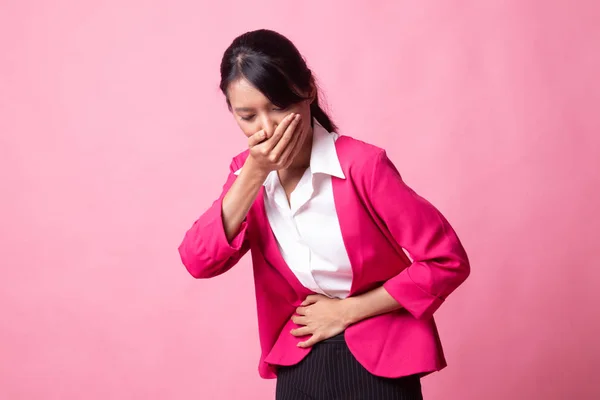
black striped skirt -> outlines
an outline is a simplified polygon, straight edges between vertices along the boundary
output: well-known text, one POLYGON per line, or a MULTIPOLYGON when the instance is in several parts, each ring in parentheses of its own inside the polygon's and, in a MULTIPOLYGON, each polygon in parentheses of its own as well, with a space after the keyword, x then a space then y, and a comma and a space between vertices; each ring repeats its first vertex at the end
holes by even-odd
POLYGON ((343 333, 316 344, 308 355, 298 364, 291 366, 279 366, 276 389, 276 400, 422 400, 420 377, 416 375, 398 378, 385 378, 376 376, 367 371, 353 356, 346 344, 343 333))

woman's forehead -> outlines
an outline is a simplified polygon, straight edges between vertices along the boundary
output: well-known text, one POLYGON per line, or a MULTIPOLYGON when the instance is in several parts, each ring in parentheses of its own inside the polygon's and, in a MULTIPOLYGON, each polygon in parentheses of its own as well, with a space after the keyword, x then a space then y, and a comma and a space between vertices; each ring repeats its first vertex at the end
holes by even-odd
POLYGON ((268 98, 248 81, 244 78, 240 78, 230 84, 227 91, 228 99, 233 109, 244 108, 258 108, 269 105, 271 104, 268 98))

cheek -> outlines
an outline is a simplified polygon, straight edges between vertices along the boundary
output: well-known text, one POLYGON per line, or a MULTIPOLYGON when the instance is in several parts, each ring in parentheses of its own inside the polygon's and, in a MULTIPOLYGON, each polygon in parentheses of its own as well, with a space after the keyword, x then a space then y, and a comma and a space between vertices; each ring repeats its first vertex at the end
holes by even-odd
POLYGON ((252 124, 250 124, 240 120, 236 120, 236 122, 238 126, 242 131, 244 135, 248 138, 254 134, 255 132, 250 125, 252 124))
POLYGON ((246 128, 242 128, 242 131, 247 138, 250 138, 255 132, 250 130, 246 128))
POLYGON ((308 103, 302 103, 304 104, 288 109, 284 116, 284 117, 288 115, 290 113, 295 113, 300 114, 302 119, 301 122, 301 126, 303 131, 309 128, 310 126, 310 119, 311 115, 310 111, 310 107, 308 103))
POLYGON ((307 110, 301 113, 302 117, 302 124, 303 130, 309 130, 311 126, 311 115, 310 110, 307 110))
POLYGON ((301 114, 304 125, 310 125, 311 114, 309 105, 306 105, 299 110, 300 115, 301 114))

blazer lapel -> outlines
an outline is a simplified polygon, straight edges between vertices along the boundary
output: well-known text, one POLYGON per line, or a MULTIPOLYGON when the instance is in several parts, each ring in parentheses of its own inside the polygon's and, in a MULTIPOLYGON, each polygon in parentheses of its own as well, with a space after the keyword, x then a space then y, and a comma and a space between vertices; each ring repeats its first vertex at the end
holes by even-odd
POLYGON ((352 284, 350 295, 355 294, 357 287, 360 287, 363 269, 363 243, 361 239, 361 224, 360 215, 357 211, 357 194, 354 189, 351 174, 347 167, 348 163, 345 157, 346 154, 344 145, 346 140, 346 136, 340 136, 336 141, 336 148, 342 169, 347 179, 332 177, 332 185, 335 205, 339 221, 344 244, 352 267, 353 275, 352 284))
POLYGON ((261 188, 255 202, 257 208, 259 231, 261 238, 264 256, 267 262, 281 273, 303 301, 306 296, 312 293, 310 290, 303 286, 284 260, 269 222, 264 203, 265 199, 264 193, 265 189, 261 188))

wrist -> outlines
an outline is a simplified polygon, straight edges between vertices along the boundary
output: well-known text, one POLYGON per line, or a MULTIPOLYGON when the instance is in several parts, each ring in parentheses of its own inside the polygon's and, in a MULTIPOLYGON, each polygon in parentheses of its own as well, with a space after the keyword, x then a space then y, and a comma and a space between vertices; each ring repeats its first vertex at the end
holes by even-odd
POLYGON ((356 297, 348 297, 340 301, 343 306, 341 315, 343 323, 347 327, 360 321, 360 319, 357 312, 359 307, 360 299, 356 297))
POLYGON ((260 181, 261 185, 265 180, 271 171, 269 171, 264 169, 259 166, 251 155, 249 155, 244 164, 242 169, 242 173, 246 176, 254 180, 260 181))

